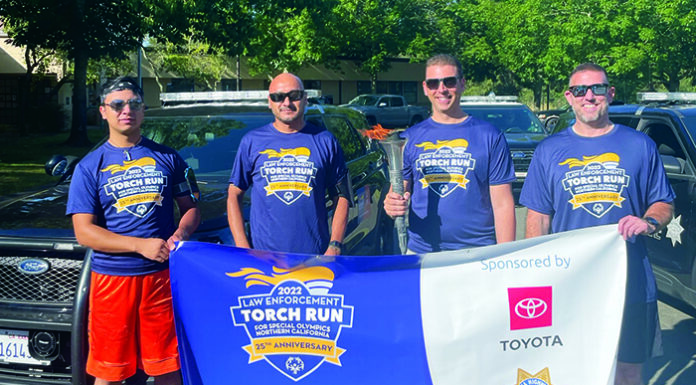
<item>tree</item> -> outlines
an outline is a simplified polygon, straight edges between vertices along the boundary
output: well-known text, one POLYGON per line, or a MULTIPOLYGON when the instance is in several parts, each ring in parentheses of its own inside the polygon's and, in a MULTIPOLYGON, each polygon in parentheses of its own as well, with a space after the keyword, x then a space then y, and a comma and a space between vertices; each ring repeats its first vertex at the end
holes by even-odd
MULTIPOLYGON (((161 71, 173 72, 184 78, 192 80, 197 87, 206 90, 215 90, 217 85, 221 80, 224 73, 231 71, 230 58, 224 54, 221 49, 213 47, 192 32, 181 44, 176 44, 169 41, 160 41, 152 38, 145 55, 152 66, 156 74, 161 71)), ((160 91, 164 90, 158 79, 160 91)))
POLYGON ((185 18, 185 3, 174 1, 152 1, 126 0, 118 2, 102 0, 4 0, 0 4, 0 15, 14 44, 18 46, 37 47, 63 52, 73 63, 74 72, 73 105, 73 118, 69 143, 75 145, 83 145, 88 144, 86 129, 86 91, 87 69, 89 59, 97 59, 105 57, 120 58, 139 47, 143 39, 148 33, 160 35, 174 36, 180 31, 179 26, 185 18))

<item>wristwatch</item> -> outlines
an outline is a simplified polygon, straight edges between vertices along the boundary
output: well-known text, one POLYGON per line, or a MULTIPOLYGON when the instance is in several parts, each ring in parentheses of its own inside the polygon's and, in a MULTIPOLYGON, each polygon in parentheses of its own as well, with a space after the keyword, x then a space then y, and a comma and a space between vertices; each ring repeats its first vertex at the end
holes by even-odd
POLYGON ((329 242, 329 247, 335 248, 339 250, 339 252, 342 251, 343 247, 343 245, 341 242, 334 240, 329 242))
POLYGON ((649 217, 644 217, 643 220, 654 227, 654 230, 649 233, 649 235, 651 235, 655 233, 659 230, 660 226, 660 224, 655 218, 651 217, 647 216, 649 217))

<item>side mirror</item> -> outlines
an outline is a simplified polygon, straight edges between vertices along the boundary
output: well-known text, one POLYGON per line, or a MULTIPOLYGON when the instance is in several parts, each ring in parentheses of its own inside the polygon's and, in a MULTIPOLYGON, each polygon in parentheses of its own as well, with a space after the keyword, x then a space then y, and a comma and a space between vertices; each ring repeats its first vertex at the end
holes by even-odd
POLYGON ((387 107, 387 102, 379 102, 378 107, 380 108, 387 107))
POLYGON ((46 173, 51 176, 58 176, 62 177, 71 170, 75 163, 78 158, 73 156, 53 155, 45 164, 44 168, 46 173))

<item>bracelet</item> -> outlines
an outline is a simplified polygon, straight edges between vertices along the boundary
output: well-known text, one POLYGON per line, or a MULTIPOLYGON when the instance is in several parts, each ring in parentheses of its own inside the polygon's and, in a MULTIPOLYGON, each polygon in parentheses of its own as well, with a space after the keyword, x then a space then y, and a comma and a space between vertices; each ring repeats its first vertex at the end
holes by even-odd
POLYGON ((334 240, 329 242, 329 247, 333 247, 332 248, 338 249, 338 251, 342 251, 343 248, 343 244, 341 242, 334 240))
POLYGON ((654 227, 654 230, 648 233, 651 235, 657 232, 660 228, 660 224, 655 218, 651 217, 647 216, 649 217, 644 217, 643 220, 654 227))

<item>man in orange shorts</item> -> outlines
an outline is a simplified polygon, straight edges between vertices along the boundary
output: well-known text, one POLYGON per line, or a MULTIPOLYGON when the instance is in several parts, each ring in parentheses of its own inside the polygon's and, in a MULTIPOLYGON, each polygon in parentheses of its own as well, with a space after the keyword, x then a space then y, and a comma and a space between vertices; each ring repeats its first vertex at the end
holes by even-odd
POLYGON ((66 214, 71 215, 77 242, 93 249, 88 329, 90 349, 87 364, 87 373, 95 377, 95 385, 117 384, 134 375, 139 367, 155 379, 155 384, 181 384, 180 364, 175 331, 169 275, 168 257, 176 241, 187 239, 200 223, 200 212, 196 205, 197 187, 185 162, 177 152, 141 136, 141 127, 144 117, 143 91, 132 78, 117 78, 102 89, 100 112, 109 127, 109 140, 80 160, 72 177, 66 214), (178 207, 181 218, 177 228, 174 218, 174 202, 178 207))

